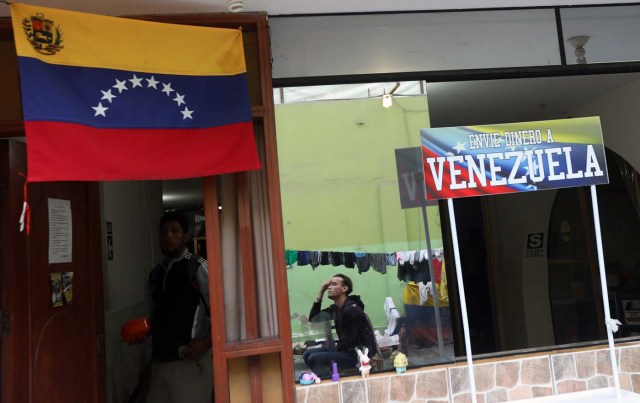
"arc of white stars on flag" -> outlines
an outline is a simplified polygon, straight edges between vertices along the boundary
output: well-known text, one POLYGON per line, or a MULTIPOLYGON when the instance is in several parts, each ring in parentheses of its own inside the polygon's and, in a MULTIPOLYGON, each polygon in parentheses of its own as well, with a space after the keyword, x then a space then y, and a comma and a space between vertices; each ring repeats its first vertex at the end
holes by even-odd
MULTIPOLYGON (((185 95, 179 93, 171 87, 172 83, 164 83, 157 81, 153 75, 148 78, 138 77, 137 74, 133 74, 133 78, 122 80, 115 79, 116 83, 106 90, 99 90, 103 94, 99 101, 106 100, 109 104, 113 103, 113 99, 118 97, 122 92, 130 89, 127 85, 127 81, 129 81, 132 89, 139 87, 144 89, 143 80, 147 82, 146 88, 151 88, 158 91, 158 84, 162 84, 162 88, 160 91, 171 97, 171 93, 175 91, 175 96, 172 100, 176 102, 179 109, 184 104, 184 109, 180 110, 183 120, 188 119, 193 119, 194 110, 189 110, 185 99, 185 95), (118 91, 118 95, 114 95, 112 88, 118 91)), ((94 117, 101 116, 106 117, 106 112, 109 108, 102 105, 102 102, 99 102, 97 106, 92 106, 94 113, 94 117)))

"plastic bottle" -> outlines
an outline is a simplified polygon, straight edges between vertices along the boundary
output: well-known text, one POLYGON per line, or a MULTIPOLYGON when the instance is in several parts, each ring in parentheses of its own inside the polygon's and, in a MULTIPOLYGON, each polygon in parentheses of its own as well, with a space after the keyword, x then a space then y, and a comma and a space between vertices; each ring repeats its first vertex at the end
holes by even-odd
POLYGON ((335 361, 333 362, 332 363, 332 381, 336 382, 340 379, 337 367, 337 363, 335 361))

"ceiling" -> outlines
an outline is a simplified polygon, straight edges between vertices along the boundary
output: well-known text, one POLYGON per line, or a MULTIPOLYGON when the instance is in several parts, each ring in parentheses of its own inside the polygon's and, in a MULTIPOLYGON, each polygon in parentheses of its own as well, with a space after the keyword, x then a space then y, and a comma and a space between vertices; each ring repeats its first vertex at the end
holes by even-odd
MULTIPOLYGON (((348 0, 244 0, 244 11, 251 12, 265 11, 270 15, 379 12, 442 10, 457 10, 487 8, 516 8, 526 6, 568 6, 598 4, 633 3, 635 1, 613 0, 531 0, 524 2, 520 0, 485 0, 480 3, 476 0, 348 0)), ((227 0, 111 0, 105 1, 71 0, 30 0, 28 4, 69 10, 111 15, 159 14, 178 13, 207 13, 228 12, 227 0)), ((5 5, 0 5, 0 16, 9 16, 9 8, 5 5)))

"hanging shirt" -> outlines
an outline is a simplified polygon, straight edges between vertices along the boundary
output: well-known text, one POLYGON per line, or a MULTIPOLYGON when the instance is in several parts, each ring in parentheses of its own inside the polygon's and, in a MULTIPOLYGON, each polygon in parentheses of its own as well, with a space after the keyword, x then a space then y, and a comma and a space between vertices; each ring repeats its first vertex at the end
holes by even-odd
POLYGON ((331 262, 333 266, 339 266, 343 265, 344 260, 344 256, 342 252, 331 252, 331 262))
POLYGON ((347 268, 352 268, 352 270, 355 266, 355 260, 356 258, 355 253, 345 252, 344 255, 344 266, 347 268))
POLYGON ((300 266, 305 266, 310 264, 311 260, 311 253, 308 251, 299 251, 297 257, 297 265, 300 266))
POLYGON ((290 268, 294 267, 292 266, 297 263, 298 256, 298 252, 294 250, 285 250, 285 255, 286 267, 290 268))
POLYGON ((355 253, 356 259, 355 257, 355 262, 359 273, 367 272, 370 268, 371 264, 370 257, 368 254, 364 253, 355 253))

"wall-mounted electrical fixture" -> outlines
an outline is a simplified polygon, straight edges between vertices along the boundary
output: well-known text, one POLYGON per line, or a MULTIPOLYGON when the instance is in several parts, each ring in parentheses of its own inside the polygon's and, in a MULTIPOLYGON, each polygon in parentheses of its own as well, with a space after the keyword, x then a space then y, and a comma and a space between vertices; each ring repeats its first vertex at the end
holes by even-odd
POLYGON ((244 10, 244 1, 242 0, 228 0, 227 3, 229 11, 236 13, 241 12, 244 10))
POLYGON ((576 57, 576 64, 586 64, 586 51, 584 47, 587 43, 591 37, 584 35, 579 36, 575 36, 566 40, 571 46, 575 48, 574 53, 576 57))
POLYGON ((386 108, 390 108, 391 107, 393 103, 391 94, 384 94, 382 98, 382 106, 386 108))
POLYGON ((394 86, 388 94, 385 93, 382 98, 382 106, 385 108, 390 108, 393 104, 393 102, 392 97, 394 93, 398 88, 400 86, 400 82, 396 82, 395 86, 394 86))

